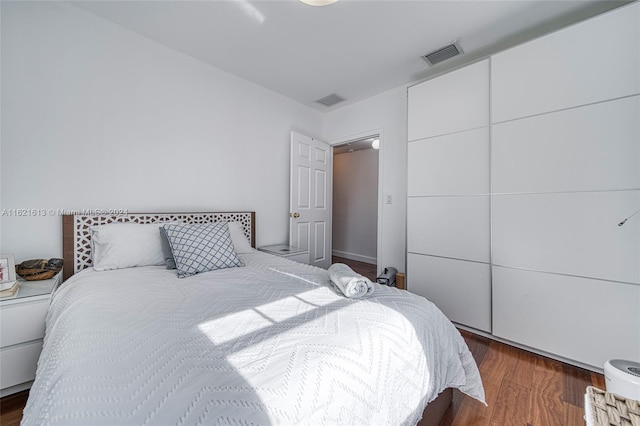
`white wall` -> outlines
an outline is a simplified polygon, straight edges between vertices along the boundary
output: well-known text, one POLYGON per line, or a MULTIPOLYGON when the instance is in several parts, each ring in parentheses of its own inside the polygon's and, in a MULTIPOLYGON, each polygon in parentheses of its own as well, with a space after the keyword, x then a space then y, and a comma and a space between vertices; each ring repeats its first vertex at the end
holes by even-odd
MULTIPOLYGON (((257 244, 286 243, 288 232, 289 176, 289 131, 294 129, 314 137, 322 136, 323 114, 281 96, 149 40, 73 6, 56 2, 2 2, 2 86, 1 205, 3 209, 71 209, 124 208, 132 212, 153 211, 257 210, 257 244)), ((43 217, 1 217, 1 251, 15 253, 17 260, 61 256, 61 217, 48 215, 43 217)))
POLYGON ((402 272, 405 268, 406 196, 406 132, 407 108, 406 87, 402 86, 385 92, 357 103, 330 112, 325 115, 325 140, 331 143, 367 133, 372 134, 381 132, 379 157, 380 161, 380 182, 384 199, 389 195, 393 198, 391 204, 383 203, 379 212, 381 245, 378 255, 378 270, 391 266, 402 272))
POLYGON ((378 150, 370 149, 361 150, 334 155, 333 160, 333 232, 332 243, 333 254, 350 259, 375 264, 377 257, 378 196, 378 150))

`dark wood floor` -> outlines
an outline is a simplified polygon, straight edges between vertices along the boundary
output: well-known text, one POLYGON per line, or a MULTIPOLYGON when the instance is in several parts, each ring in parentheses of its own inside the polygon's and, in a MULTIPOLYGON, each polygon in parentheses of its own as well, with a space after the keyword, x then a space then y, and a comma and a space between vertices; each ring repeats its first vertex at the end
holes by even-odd
MULTIPOLYGON (((461 332, 478 364, 484 385, 488 407, 458 392, 454 392, 453 402, 439 425, 443 426, 456 425, 535 426, 584 426, 583 400, 586 387, 591 385, 604 389, 604 377, 600 374, 594 373, 537 355, 461 330, 461 332)), ((0 399, 0 425, 5 426, 19 425, 23 409, 28 396, 28 390, 0 399)))
POLYGON ((604 376, 599 374, 544 357, 461 330, 464 337, 479 367, 485 390, 488 408, 471 398, 455 392, 453 402, 441 422, 441 426, 456 425, 547 426, 584 426, 584 396, 586 387, 591 385, 605 390, 604 376))
POLYGON ((18 426, 22 418, 22 413, 28 397, 29 391, 23 391, 0 399, 0 425, 5 426, 18 426))

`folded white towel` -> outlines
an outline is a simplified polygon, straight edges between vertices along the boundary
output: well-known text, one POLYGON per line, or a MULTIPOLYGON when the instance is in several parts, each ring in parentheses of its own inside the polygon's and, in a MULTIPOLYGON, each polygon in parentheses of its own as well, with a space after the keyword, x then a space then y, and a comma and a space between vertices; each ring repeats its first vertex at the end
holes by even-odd
POLYGON ((368 279, 352 270, 349 266, 341 263, 335 263, 330 266, 328 270, 330 280, 343 294, 346 298, 359 298, 373 293, 374 289, 373 283, 368 279))

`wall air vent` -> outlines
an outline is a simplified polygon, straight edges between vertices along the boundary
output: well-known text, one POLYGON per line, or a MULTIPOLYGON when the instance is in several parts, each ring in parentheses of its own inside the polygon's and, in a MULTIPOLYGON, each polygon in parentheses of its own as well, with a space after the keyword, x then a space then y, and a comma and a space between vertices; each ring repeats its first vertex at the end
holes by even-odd
POLYGON ((422 56, 422 58, 426 61, 431 65, 434 65, 438 63, 463 53, 463 51, 457 41, 422 56))
POLYGON ((316 102, 324 105, 328 107, 330 107, 338 103, 345 101, 345 99, 334 93, 329 95, 315 101, 316 102))

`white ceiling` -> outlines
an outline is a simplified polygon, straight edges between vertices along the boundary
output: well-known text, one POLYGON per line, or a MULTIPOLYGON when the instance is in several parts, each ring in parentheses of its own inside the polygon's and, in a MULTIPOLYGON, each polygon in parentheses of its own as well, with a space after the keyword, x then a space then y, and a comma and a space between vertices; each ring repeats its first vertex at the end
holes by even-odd
POLYGON ((75 5, 172 48, 321 111, 328 111, 405 84, 417 81, 576 21, 619 6, 627 1, 568 0, 452 1, 399 1, 343 0, 326 7, 308 6, 296 0, 266 1, 231 0, 183 1, 150 0, 146 1, 74 1, 75 5), (420 56, 457 39, 465 53, 431 68, 420 56), (313 101, 335 92, 348 100, 329 109, 313 101))

